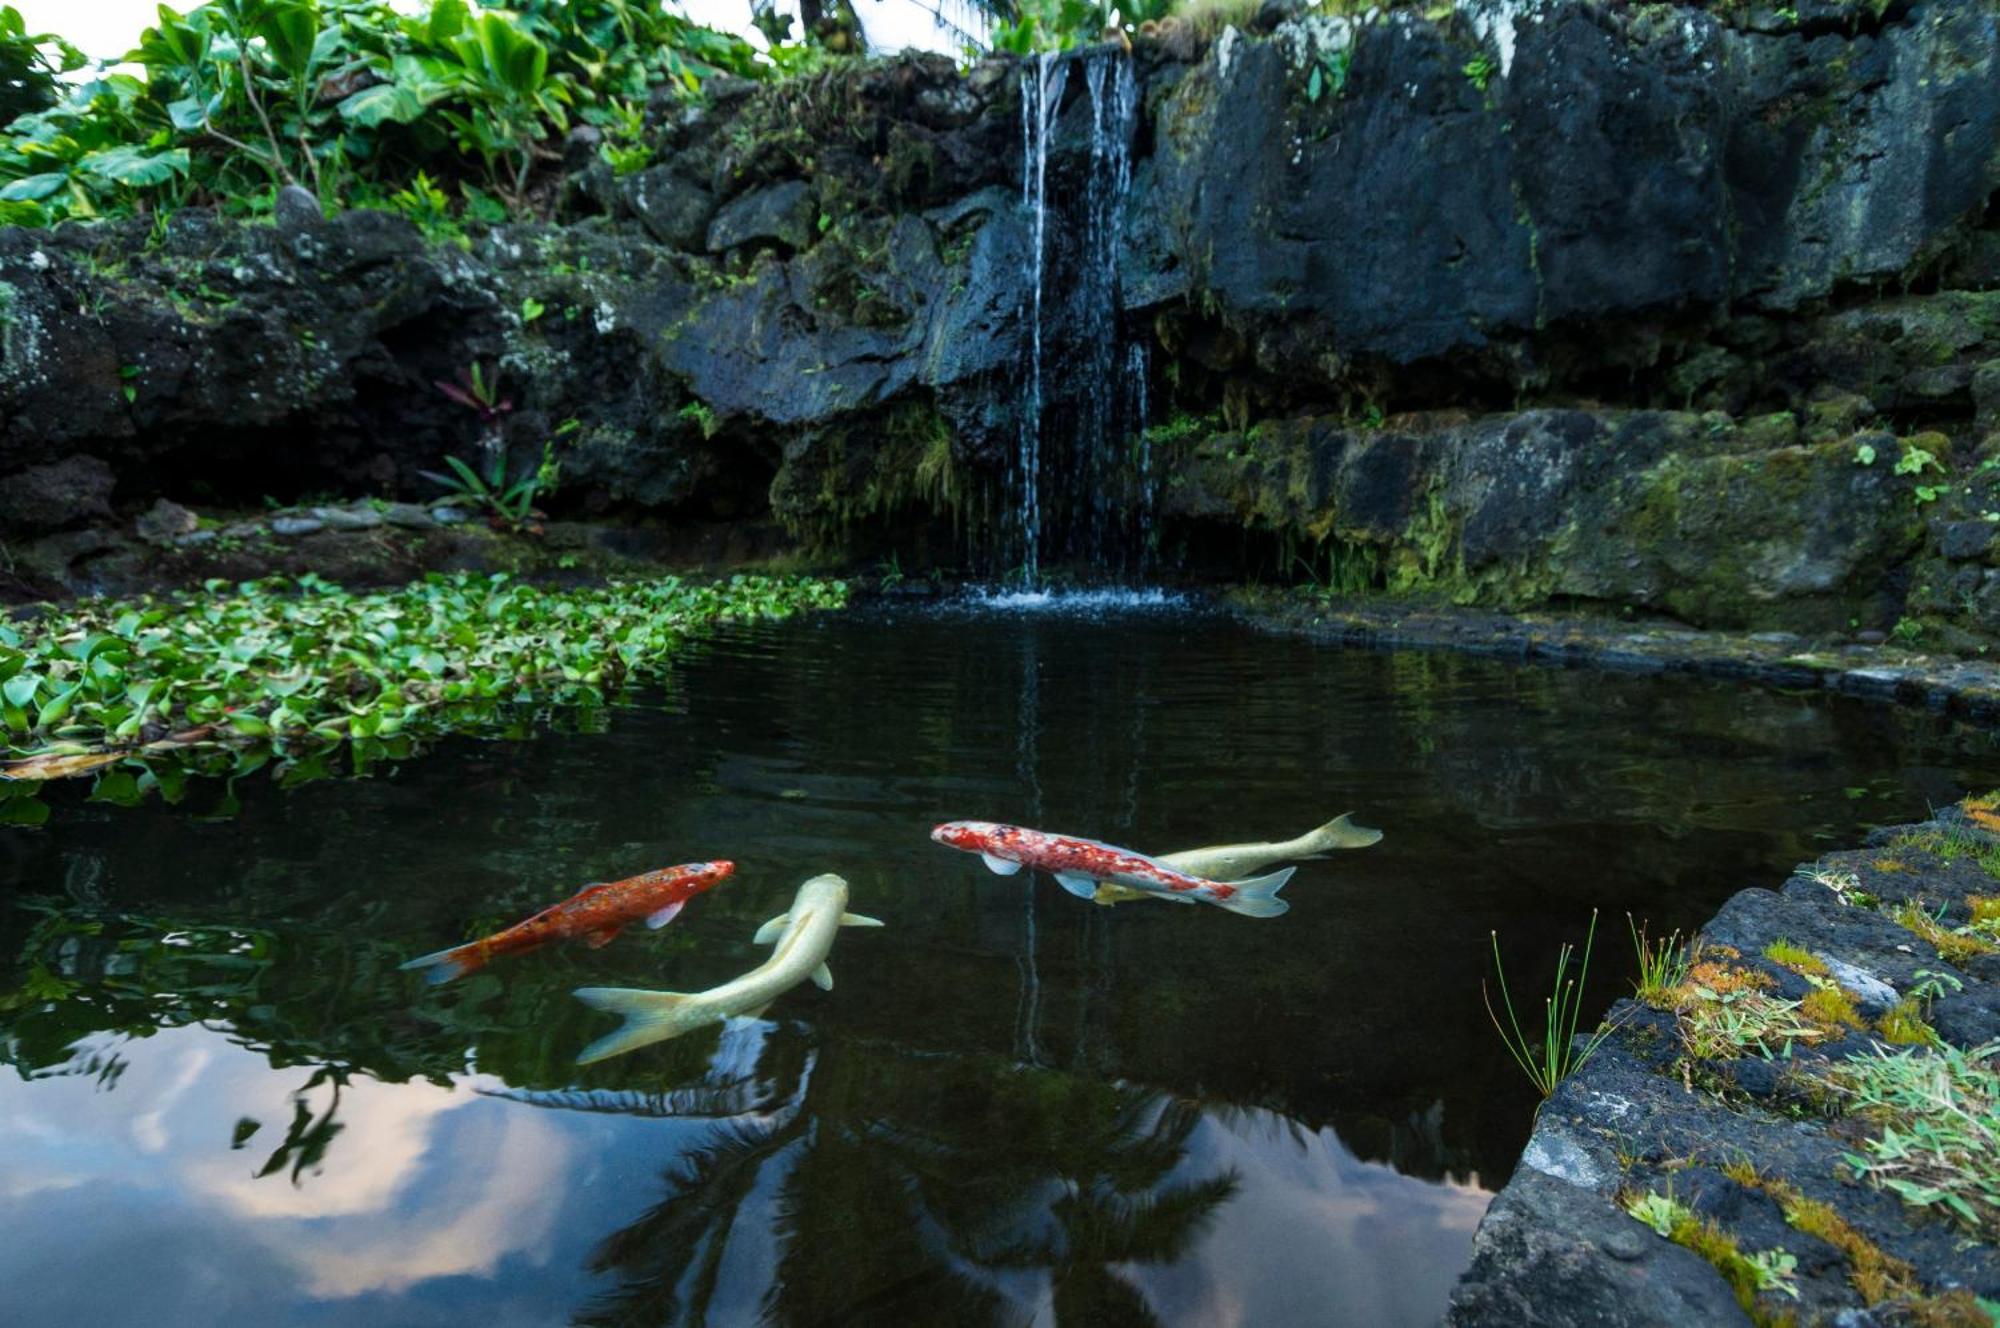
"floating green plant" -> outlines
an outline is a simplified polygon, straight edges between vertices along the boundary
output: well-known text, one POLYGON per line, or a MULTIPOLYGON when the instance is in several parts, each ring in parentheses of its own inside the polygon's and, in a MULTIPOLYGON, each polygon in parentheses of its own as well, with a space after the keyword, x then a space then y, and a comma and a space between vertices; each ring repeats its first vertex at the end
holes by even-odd
POLYGON ((312 575, 234 585, 212 580, 203 591, 126 602, 84 601, 27 623, 0 624, 0 823, 38 820, 23 804, 21 784, 99 771, 99 796, 127 802, 157 787, 171 799, 188 769, 227 775, 274 756, 289 766, 306 767, 342 744, 353 744, 356 763, 399 752, 409 739, 448 733, 518 733, 538 713, 599 708, 631 682, 657 672, 691 634, 720 619, 776 616, 844 603, 845 583, 750 575, 701 586, 672 577, 574 590, 543 589, 501 576, 435 575, 399 589, 356 594, 312 575))

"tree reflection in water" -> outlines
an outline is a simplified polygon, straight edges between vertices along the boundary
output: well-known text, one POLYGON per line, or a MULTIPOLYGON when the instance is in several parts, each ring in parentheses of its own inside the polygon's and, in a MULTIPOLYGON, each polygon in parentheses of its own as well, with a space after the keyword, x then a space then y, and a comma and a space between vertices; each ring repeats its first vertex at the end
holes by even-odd
MULTIPOLYGON (((666 1198, 600 1244, 590 1267, 619 1281, 576 1315, 586 1328, 763 1320, 778 1324, 870 1323, 998 1324, 1024 1322, 1046 1306, 1061 1325, 1149 1325, 1161 1321, 1122 1268, 1178 1260, 1237 1190, 1233 1172, 1190 1179, 1179 1174, 1202 1108, 1168 1093, 972 1056, 915 1056, 869 1041, 836 1041, 803 1058, 785 1054, 793 1038, 780 1034, 761 1058, 766 1107, 724 1119, 665 1173, 666 1198), (730 1273, 752 1265, 747 1249, 768 1240, 774 1248, 769 1286, 733 1284, 730 1273)), ((741 1083, 656 1095, 664 1106, 698 1109, 703 1090, 740 1102, 741 1083)), ((591 1110, 650 1107, 644 1096, 594 1094, 582 1101, 537 1100, 591 1110)))

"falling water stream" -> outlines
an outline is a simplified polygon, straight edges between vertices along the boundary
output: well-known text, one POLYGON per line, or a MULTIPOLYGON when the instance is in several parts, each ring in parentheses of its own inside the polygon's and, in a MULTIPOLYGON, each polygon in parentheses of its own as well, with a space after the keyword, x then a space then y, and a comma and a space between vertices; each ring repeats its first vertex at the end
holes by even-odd
POLYGON ((1068 556, 1100 570, 1128 560, 1132 548, 1120 512, 1126 472, 1120 443, 1144 426, 1144 388, 1131 386, 1130 377, 1147 369, 1143 354, 1129 355, 1121 336, 1118 261, 1131 176, 1131 143, 1136 124, 1137 86, 1128 54, 1105 49, 1074 57, 1042 54, 1022 67, 1022 204, 1027 215, 1031 253, 1028 289, 1023 302, 1026 353, 1014 487, 1020 579, 1038 585, 1047 556, 1068 556), (1057 151, 1070 64, 1081 64, 1088 124, 1087 151, 1057 151), (1045 375, 1052 362, 1064 366, 1059 382, 1045 375))

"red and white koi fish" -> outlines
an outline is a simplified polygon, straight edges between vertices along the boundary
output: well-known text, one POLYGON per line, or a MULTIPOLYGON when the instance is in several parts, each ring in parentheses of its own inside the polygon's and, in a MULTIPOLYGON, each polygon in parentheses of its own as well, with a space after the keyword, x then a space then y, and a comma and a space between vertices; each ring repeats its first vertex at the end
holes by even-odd
POLYGON ((529 951, 556 940, 580 937, 593 949, 609 943, 630 923, 643 918, 649 928, 662 928, 675 918, 689 899, 719 884, 736 870, 733 861, 721 860, 668 867, 615 882, 588 885, 577 894, 521 922, 479 940, 416 958, 401 965, 404 970, 429 969, 428 981, 436 986, 480 969, 496 957, 529 951))
POLYGON ((1147 855, 1086 839, 1057 835, 1011 825, 977 821, 957 821, 938 825, 931 833, 932 840, 979 856, 995 874, 1012 875, 1025 866, 1050 872, 1067 891, 1087 900, 1096 897, 1098 884, 1108 882, 1171 900, 1208 903, 1250 917, 1274 917, 1287 912, 1289 905, 1275 896, 1296 870, 1289 867, 1268 875, 1236 882, 1219 882, 1188 874, 1147 855))

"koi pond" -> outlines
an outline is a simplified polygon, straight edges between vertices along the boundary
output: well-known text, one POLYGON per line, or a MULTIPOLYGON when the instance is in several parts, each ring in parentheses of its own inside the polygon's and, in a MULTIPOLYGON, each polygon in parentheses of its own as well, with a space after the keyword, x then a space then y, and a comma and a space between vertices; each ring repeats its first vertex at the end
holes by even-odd
POLYGON ((193 785, 181 805, 106 806, 63 787, 46 827, 0 834, 0 1284, 35 1325, 938 1324, 1422 1325, 1436 1321, 1487 1202, 1527 1139, 1534 1101, 1481 1008, 1491 931, 1498 929, 1518 1000, 1538 1001, 1558 946, 1600 912, 1589 1013, 1629 981, 1628 910, 1660 932, 1696 925, 1739 887, 1778 884, 1795 863, 1994 780, 1991 740, 1929 714, 1682 679, 1556 670, 1466 656, 1333 650, 1172 606, 1078 616, 1013 608, 857 611, 725 629, 685 654, 668 689, 533 742, 452 741, 372 777, 281 788, 263 776, 193 785), (1008 820, 1155 852, 1299 834, 1345 810, 1386 833, 1380 845, 1301 865, 1279 919, 1141 901, 1101 908, 1032 873, 1003 878, 926 837, 947 818, 1008 820), (767 1010, 579 1070, 573 1058, 616 1022, 570 998, 580 985, 703 990, 763 961, 751 934, 823 871, 848 878, 852 908, 888 925, 839 932, 830 991, 800 985, 767 1010), (600 950, 567 941, 434 988, 401 961, 499 928, 596 881, 716 857, 739 870, 662 931, 632 930, 600 950))

